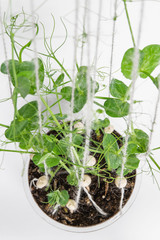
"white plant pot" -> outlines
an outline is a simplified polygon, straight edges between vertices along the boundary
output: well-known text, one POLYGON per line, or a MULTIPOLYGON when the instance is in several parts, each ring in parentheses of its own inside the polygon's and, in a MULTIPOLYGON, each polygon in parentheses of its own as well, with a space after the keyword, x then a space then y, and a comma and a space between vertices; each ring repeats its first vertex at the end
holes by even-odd
POLYGON ((47 214, 42 211, 34 199, 31 193, 29 185, 28 176, 28 171, 30 160, 29 158, 26 163, 24 172, 23 177, 23 183, 26 196, 30 204, 33 208, 34 210, 40 217, 53 226, 61 229, 66 231, 80 233, 84 233, 96 231, 109 226, 112 224, 125 214, 129 209, 132 205, 135 200, 139 190, 141 182, 142 174, 137 174, 133 191, 129 199, 123 208, 121 213, 119 212, 109 219, 102 223, 95 225, 87 227, 80 227, 68 226, 58 222, 49 217, 47 214))

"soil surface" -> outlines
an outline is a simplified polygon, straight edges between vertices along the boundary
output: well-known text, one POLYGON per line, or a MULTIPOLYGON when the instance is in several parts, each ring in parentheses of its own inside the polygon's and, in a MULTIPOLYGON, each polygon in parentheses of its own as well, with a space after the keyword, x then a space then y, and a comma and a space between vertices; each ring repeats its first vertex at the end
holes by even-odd
MULTIPOLYGON (((82 193, 80 201, 78 210, 72 214, 67 207, 59 207, 56 213, 53 215, 54 208, 48 204, 46 204, 47 200, 46 194, 50 192, 50 188, 47 192, 45 188, 41 189, 36 189, 32 184, 31 192, 35 200, 39 206, 48 216, 57 221, 63 224, 73 226, 81 227, 85 227, 95 225, 103 222, 114 216, 119 210, 120 201, 121 195, 121 190, 115 186, 114 180, 109 183, 105 181, 105 178, 99 178, 96 176, 87 174, 91 176, 92 181, 90 186, 88 190, 91 195, 93 199, 101 209, 107 213, 107 216, 104 216, 97 212, 97 211, 88 198, 85 192, 82 189, 82 193)), ((53 190, 59 189, 60 190, 67 189, 71 199, 75 199, 77 190, 77 188, 68 184, 66 178, 67 178, 67 174, 65 170, 60 170, 55 176, 52 181, 51 184, 53 190)), ((124 198, 123 202, 123 206, 125 205, 129 198, 132 193, 135 183, 135 177, 136 171, 134 171, 127 175, 127 184, 125 188, 124 198)), ((38 178, 45 174, 40 172, 37 166, 30 160, 29 170, 29 174, 28 178, 30 183, 34 178, 38 178)), ((95 133, 96 132, 92 132, 92 138, 100 142, 102 141, 101 137, 97 137, 95 133)), ((116 174, 114 171, 109 173, 107 177, 111 176, 112 178, 116 178, 116 174)), ((119 138, 121 136, 115 131, 112 133, 119 138)), ((119 147, 122 141, 118 140, 119 147)), ((98 159, 98 153, 94 156, 98 159)), ((105 160, 102 160, 102 164, 104 164, 105 160)))

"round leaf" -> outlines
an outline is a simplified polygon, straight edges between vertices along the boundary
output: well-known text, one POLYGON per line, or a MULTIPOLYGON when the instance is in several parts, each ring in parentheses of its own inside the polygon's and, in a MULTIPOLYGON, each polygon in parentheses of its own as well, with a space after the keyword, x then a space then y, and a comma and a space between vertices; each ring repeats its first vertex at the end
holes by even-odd
POLYGON ((75 186, 77 186, 78 182, 75 172, 70 172, 72 173, 67 176, 67 181, 70 185, 75 186))
MULTIPOLYGON (((131 80, 132 78, 133 65, 134 55, 134 48, 131 48, 127 50, 124 55, 121 63, 121 71, 126 78, 131 80)), ((137 74, 137 78, 138 77, 140 70, 140 66, 143 59, 143 55, 142 51, 139 50, 139 66, 137 74)))
POLYGON ((140 75, 142 78, 146 78, 147 76, 148 75, 144 74, 143 75, 143 71, 149 73, 147 74, 151 74, 156 67, 160 64, 160 45, 154 44, 153 45, 149 45, 147 46, 142 50, 143 54, 143 60, 140 67, 140 71, 142 72, 140 75))
POLYGON ((32 101, 26 104, 18 110, 19 115, 23 117, 25 119, 32 118, 36 115, 38 115, 38 105, 37 101, 32 101))
POLYGON ((133 170, 138 168, 140 160, 134 155, 130 155, 130 157, 129 155, 125 164, 125 167, 130 170, 133 170))
POLYGON ((119 155, 112 152, 109 152, 105 154, 105 159, 109 170, 116 169, 122 164, 122 157, 119 155))
POLYGON ((110 92, 112 96, 117 98, 124 99, 127 93, 128 89, 128 88, 123 82, 116 79, 112 79, 110 86, 110 92))
POLYGON ((68 101, 71 101, 72 92, 72 88, 68 86, 69 87, 65 87, 61 89, 61 93, 63 98, 68 101))
POLYGON ((67 203, 69 199, 69 195, 67 191, 65 190, 63 190, 59 193, 61 193, 59 197, 59 203, 61 206, 65 206, 67 203))
POLYGON ((105 101, 104 106, 104 108, 107 114, 112 117, 123 117, 128 115, 129 111, 129 106, 128 102, 124 102, 119 99, 109 98, 105 101))
POLYGON ((17 86, 18 91, 21 95, 24 99, 28 94, 30 90, 30 83, 28 79, 29 78, 24 77, 20 77, 17 79, 18 83, 18 88, 17 86))
POLYGON ((116 139, 113 135, 109 134, 105 134, 103 138, 103 147, 105 151, 105 153, 110 152, 117 152, 119 149, 118 144, 116 139))
POLYGON ((46 163, 47 167, 49 167, 50 168, 58 165, 60 161, 61 160, 54 157, 50 157, 46 159, 46 163))

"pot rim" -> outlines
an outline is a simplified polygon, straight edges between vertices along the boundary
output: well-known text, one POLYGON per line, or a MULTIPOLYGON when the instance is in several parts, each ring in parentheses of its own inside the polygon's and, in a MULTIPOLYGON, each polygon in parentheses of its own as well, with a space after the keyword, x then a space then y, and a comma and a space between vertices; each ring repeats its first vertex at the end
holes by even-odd
POLYGON ((140 189, 142 176, 141 171, 137 169, 137 173, 136 177, 135 184, 133 191, 127 202, 123 208, 121 212, 120 211, 117 213, 112 217, 104 222, 100 223, 99 224, 85 227, 77 227, 65 225, 59 222, 58 222, 51 218, 44 212, 40 208, 34 199, 30 190, 28 179, 28 171, 30 160, 30 158, 29 157, 26 161, 24 169, 24 173, 22 177, 23 179, 23 184, 25 193, 28 200, 30 204, 34 210, 40 217, 51 225, 62 230, 64 230, 70 232, 82 233, 93 232, 104 228, 109 226, 115 222, 127 212, 130 208, 134 202, 140 189))

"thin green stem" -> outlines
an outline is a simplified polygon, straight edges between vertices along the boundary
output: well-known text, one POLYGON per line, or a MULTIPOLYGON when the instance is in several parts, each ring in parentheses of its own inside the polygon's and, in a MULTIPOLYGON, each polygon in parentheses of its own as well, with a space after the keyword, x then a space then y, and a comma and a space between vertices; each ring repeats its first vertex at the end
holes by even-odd
POLYGON ((128 23, 130 31, 133 44, 134 48, 136 46, 134 37, 133 32, 131 25, 131 24, 128 11, 127 7, 126 0, 123 0, 124 4, 125 11, 128 23))
POLYGON ((57 87, 52 77, 51 78, 51 79, 55 88, 55 94, 56 96, 59 109, 60 114, 61 118, 63 114, 62 115, 62 111, 60 103, 58 94, 57 87))
POLYGON ((45 100, 42 96, 40 96, 41 100, 51 115, 53 119, 57 125, 60 129, 62 128, 60 124, 57 119, 48 105, 45 100))
POLYGON ((9 127, 8 125, 0 124, 0 127, 10 128, 9 127))
POLYGON ((69 168, 64 164, 65 163, 61 161, 59 162, 64 169, 70 174, 71 174, 71 172, 69 168))
POLYGON ((51 172, 49 173, 51 176, 49 180, 48 187, 44 190, 48 191, 49 188, 52 180, 56 174, 61 168, 61 166, 58 166, 54 172, 51 172))
POLYGON ((31 154, 35 154, 39 152, 36 152, 24 151, 14 150, 4 149, 0 149, 0 152, 11 152, 20 153, 31 154))
POLYGON ((100 107, 103 108, 105 107, 101 104, 95 101, 94 100, 94 104, 95 104, 100 107))
MULTIPOLYGON (((63 97, 59 99, 57 101, 48 107, 50 107, 50 108, 54 106, 63 99, 63 97)), ((48 109, 47 107, 46 109, 42 111, 42 113, 46 112, 48 109)))

